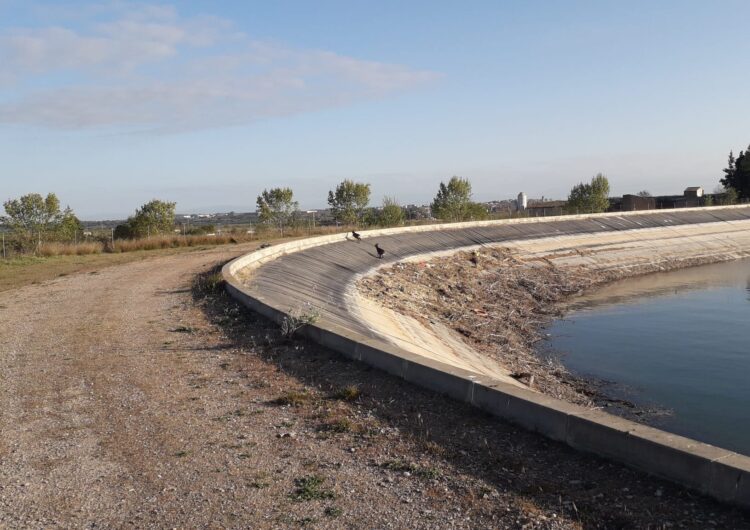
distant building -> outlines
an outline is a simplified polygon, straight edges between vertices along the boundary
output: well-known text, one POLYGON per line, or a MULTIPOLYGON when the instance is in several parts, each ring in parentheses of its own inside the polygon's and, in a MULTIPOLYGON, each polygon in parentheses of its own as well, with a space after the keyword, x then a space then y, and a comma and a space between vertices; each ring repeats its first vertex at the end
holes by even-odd
POLYGON ((684 193, 684 197, 699 198, 703 197, 704 193, 704 192, 703 188, 698 186, 699 187, 689 187, 685 189, 684 193))
POLYGON ((518 211, 522 211, 526 209, 528 204, 528 201, 527 196, 524 192, 520 192, 518 195, 517 202, 517 209, 518 211))
MULTIPOLYGON (((644 196, 627 194, 622 197, 619 210, 622 211, 647 210, 656 209, 656 198, 648 196, 644 196)), ((611 200, 611 207, 615 206, 618 201, 611 200)))
POLYGON ((562 215, 567 204, 567 201, 560 200, 556 201, 551 200, 549 201, 536 201, 528 203, 526 210, 530 217, 541 217, 562 215))

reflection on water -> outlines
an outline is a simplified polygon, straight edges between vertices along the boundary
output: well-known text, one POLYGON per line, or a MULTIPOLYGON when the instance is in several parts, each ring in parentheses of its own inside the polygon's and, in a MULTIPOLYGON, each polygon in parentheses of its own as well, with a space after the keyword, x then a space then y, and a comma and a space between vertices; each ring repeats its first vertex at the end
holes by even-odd
POLYGON ((593 294, 576 300, 570 314, 550 327, 550 347, 563 354, 562 360, 573 372, 619 383, 635 389, 637 401, 657 403, 674 411, 673 415, 657 420, 656 426, 750 455, 750 259, 734 262, 698 267, 667 273, 654 274, 613 283, 593 294))

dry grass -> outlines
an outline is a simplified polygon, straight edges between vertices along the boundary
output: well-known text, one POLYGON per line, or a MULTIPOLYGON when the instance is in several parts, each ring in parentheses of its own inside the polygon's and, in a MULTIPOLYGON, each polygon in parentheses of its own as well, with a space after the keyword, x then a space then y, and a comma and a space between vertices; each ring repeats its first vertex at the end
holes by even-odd
POLYGON ((332 396, 335 399, 346 401, 355 401, 361 396, 361 392, 360 388, 356 385, 348 385, 341 388, 334 392, 332 396))
POLYGON ((213 236, 203 235, 175 236, 157 236, 143 239, 123 240, 116 240, 114 244, 114 248, 109 250, 116 253, 174 248, 229 244, 234 244, 250 241, 256 239, 250 235, 227 234, 213 236))
POLYGON ((103 252, 105 247, 101 242, 83 242, 75 244, 58 242, 50 242, 41 244, 38 253, 40 257, 64 256, 79 256, 95 254, 99 254, 103 252))
MULTIPOLYGON (((65 248, 66 253, 51 254, 47 257, 29 256, 20 256, 5 260, 0 259, 0 292, 53 279, 59 277, 77 273, 96 273, 103 268, 151 258, 194 251, 206 246, 198 247, 171 247, 151 251, 137 250, 126 252, 110 253, 106 252, 92 253, 78 253, 72 252, 65 248)), ((215 274, 203 288, 209 291, 218 290, 222 285, 220 276, 215 274)), ((248 245, 241 250, 252 251, 256 245, 248 245)))

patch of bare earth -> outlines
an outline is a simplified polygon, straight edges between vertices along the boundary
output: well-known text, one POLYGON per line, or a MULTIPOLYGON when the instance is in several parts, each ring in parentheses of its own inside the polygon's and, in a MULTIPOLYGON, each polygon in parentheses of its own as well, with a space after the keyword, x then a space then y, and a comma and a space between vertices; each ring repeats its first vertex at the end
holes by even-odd
POLYGON ((125 528, 638 528, 750 528, 744 513, 617 465, 585 455, 494 419, 465 405, 422 390, 301 340, 281 338, 276 326, 238 306, 224 294, 212 268, 243 249, 209 250, 118 266, 0 293, 0 528, 125 528))

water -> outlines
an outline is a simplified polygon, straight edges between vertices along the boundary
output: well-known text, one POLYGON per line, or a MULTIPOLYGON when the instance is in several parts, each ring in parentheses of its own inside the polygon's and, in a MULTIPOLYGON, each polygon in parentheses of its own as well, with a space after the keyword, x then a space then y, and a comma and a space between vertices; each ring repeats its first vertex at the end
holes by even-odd
POLYGON ((652 423, 663 429, 750 455, 750 259, 628 279, 614 283, 589 296, 576 300, 571 313, 551 326, 549 348, 563 354, 562 361, 574 373, 614 382, 630 390, 629 399, 640 404, 657 404, 672 410, 673 414, 655 419, 652 423))

